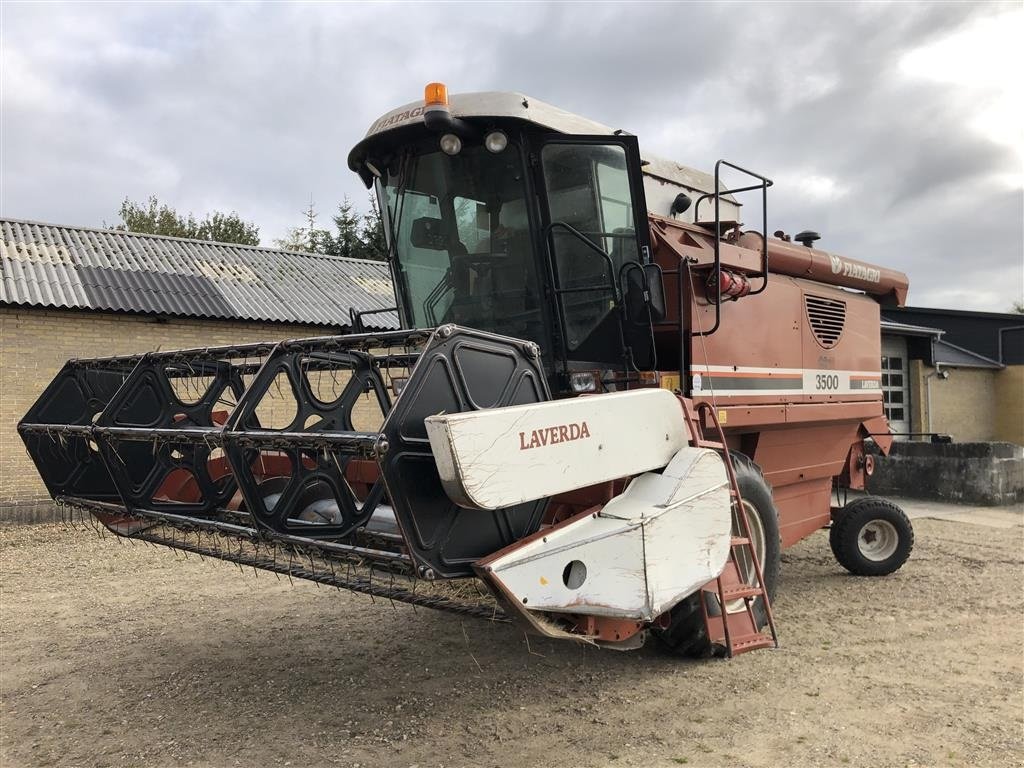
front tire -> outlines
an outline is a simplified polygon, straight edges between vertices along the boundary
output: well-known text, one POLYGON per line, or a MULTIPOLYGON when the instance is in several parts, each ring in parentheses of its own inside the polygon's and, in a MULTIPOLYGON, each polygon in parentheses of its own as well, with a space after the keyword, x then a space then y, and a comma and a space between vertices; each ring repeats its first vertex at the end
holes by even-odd
MULTIPOLYGON (((773 599, 781 565, 781 543, 778 514, 772 498, 771 490, 757 465, 745 455, 734 452, 730 454, 741 496, 746 507, 752 535, 757 550, 768 598, 773 599)), ((710 641, 707 633, 700 601, 705 594, 702 589, 681 601, 668 612, 668 627, 652 627, 652 632, 668 650, 677 655, 688 657, 705 658, 725 650, 710 641)), ((763 596, 754 599, 754 614, 761 628, 768 623, 763 596)), ((750 571, 751 565, 742 558, 738 564, 748 583, 756 584, 756 576, 750 571)), ((718 599, 708 595, 706 605, 709 615, 719 615, 722 609, 718 599)), ((731 613, 746 609, 742 606, 727 605, 726 609, 731 613)), ((733 536, 742 534, 734 517, 733 536)))
POLYGON ((844 506, 830 528, 830 546, 839 564, 854 575, 867 576, 878 576, 889 575, 899 569, 909 557, 914 543, 914 534, 911 522, 902 509, 888 500, 877 497, 861 497, 844 506))

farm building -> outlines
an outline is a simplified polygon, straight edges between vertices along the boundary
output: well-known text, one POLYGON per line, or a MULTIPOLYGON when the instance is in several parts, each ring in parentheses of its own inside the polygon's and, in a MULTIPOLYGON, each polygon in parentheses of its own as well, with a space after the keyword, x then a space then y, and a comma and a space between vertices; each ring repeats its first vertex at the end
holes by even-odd
MULTIPOLYGON (((28 517, 50 510, 50 499, 16 432, 15 426, 67 359, 141 353, 161 349, 199 347, 341 333, 350 330, 350 311, 369 312, 394 307, 391 280, 386 263, 231 244, 0 219, 0 509, 4 517, 28 517)), ((391 311, 366 316, 365 323, 370 328, 396 327, 398 318, 391 311)))
POLYGON ((927 439, 927 433, 945 433, 958 442, 1002 441, 1024 445, 1024 315, 925 308, 883 308, 882 337, 882 372, 886 414, 894 431, 927 439))

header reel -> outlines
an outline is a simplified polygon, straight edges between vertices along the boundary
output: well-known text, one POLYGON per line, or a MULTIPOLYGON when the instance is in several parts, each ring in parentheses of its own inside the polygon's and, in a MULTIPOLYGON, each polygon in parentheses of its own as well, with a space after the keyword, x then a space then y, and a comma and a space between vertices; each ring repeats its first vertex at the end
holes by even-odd
POLYGON ((486 516, 455 506, 442 489, 424 426, 427 415, 547 401, 549 395, 535 344, 451 326, 434 330, 348 335, 68 362, 19 425, 19 432, 51 495, 62 503, 83 506, 116 533, 144 536, 146 521, 196 530, 245 535, 246 540, 318 549, 365 559, 367 543, 386 547, 380 552, 424 578, 471 576, 471 563, 538 529, 545 500, 516 505, 486 516))

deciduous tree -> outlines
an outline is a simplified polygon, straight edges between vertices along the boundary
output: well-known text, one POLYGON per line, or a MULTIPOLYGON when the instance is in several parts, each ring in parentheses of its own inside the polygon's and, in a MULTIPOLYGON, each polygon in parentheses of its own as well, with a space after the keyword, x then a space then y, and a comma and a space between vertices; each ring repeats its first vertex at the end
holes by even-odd
POLYGON ((215 211, 209 213, 201 220, 197 221, 193 214, 182 215, 167 204, 161 204, 155 196, 150 196, 145 203, 140 204, 127 198, 122 202, 119 214, 121 221, 114 229, 133 232, 248 245, 259 245, 259 229, 256 224, 243 220, 236 212, 226 213, 215 211))

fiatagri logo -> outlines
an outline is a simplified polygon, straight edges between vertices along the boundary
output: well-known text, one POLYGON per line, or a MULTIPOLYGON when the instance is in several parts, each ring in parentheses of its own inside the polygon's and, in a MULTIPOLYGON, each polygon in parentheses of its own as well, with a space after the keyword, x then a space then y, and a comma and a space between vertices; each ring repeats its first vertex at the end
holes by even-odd
POLYGON ((834 274, 840 274, 869 282, 880 283, 880 270, 862 265, 848 262, 835 255, 830 255, 831 269, 834 274))
POLYGON ((525 432, 519 432, 520 444, 520 450, 526 450, 566 442, 589 438, 591 434, 586 421, 578 423, 573 423, 532 430, 528 441, 525 432))
POLYGON ((370 135, 400 123, 422 116, 424 109, 423 105, 402 112, 381 118, 373 124, 367 134, 370 135))

